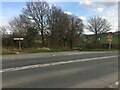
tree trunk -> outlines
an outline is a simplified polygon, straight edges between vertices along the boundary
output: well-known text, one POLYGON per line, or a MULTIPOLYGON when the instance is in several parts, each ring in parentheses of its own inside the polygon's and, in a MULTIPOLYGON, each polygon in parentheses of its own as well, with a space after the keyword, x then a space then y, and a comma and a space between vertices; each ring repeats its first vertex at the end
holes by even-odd
POLYGON ((44 42, 44 37, 43 30, 41 30, 41 34, 42 40, 42 45, 44 48, 45 43, 44 42))
POLYGON ((96 32, 95 37, 95 47, 97 47, 97 42, 98 36, 96 32))
POLYGON ((74 48, 73 47, 73 42, 74 41, 70 40, 70 49, 74 48))

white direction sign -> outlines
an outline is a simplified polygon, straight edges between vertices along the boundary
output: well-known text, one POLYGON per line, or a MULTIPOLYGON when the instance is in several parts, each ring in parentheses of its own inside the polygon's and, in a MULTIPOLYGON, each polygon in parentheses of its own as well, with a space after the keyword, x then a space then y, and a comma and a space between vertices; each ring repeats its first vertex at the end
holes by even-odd
POLYGON ((24 38, 20 38, 19 40, 24 40, 24 38))
POLYGON ((19 43, 19 49, 21 52, 21 41, 25 39, 23 38, 15 38, 13 39, 17 41, 18 39, 19 43))
POLYGON ((14 40, 24 40, 24 38, 14 38, 14 40))

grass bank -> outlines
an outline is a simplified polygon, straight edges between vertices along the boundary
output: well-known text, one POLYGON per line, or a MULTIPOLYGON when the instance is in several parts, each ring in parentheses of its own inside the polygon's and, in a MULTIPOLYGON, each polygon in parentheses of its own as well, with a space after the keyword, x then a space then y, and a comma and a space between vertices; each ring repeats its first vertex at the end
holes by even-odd
POLYGON ((8 49, 3 49, 2 51, 2 55, 6 55, 15 54, 21 54, 34 53, 45 53, 49 52, 47 53, 52 52, 60 52, 71 51, 71 50, 66 48, 56 49, 42 48, 26 48, 28 49, 23 49, 20 51, 17 49, 12 50, 8 49))
MULTIPOLYGON (((8 55, 17 54, 21 54, 34 53, 46 53, 53 52, 51 53, 58 52, 62 52, 69 51, 73 51, 75 50, 65 49, 56 49, 42 48, 34 49, 28 48, 30 49, 24 49, 21 51, 17 50, 13 50, 3 49, 2 51, 2 55, 8 55)), ((79 50, 76 51, 118 51, 118 49, 110 49, 112 50, 106 49, 83 49, 79 50)))

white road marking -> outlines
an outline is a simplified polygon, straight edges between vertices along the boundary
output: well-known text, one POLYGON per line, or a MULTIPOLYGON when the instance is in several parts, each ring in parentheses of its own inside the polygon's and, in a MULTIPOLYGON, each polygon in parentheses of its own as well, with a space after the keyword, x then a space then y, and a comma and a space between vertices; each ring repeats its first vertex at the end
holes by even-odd
POLYGON ((79 62, 90 61, 94 60, 107 59, 108 58, 119 57, 116 55, 112 56, 100 57, 93 58, 81 59, 75 60, 63 61, 50 63, 42 64, 31 65, 27 66, 17 67, 4 69, 0 70, 0 73, 7 72, 17 71, 31 69, 36 68, 45 67, 52 66, 65 64, 79 62))

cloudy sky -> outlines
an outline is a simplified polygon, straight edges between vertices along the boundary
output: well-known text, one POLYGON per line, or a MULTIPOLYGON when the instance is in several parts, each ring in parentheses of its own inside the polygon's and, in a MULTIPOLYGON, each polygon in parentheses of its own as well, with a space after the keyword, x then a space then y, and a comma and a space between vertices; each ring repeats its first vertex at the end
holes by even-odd
MULTIPOLYGON (((103 18, 108 19, 109 23, 110 21, 112 25, 112 30, 110 31, 114 31, 113 32, 117 30, 118 30, 118 3, 116 2, 93 2, 86 0, 78 0, 80 1, 70 2, 49 2, 50 6, 51 5, 53 4, 58 6, 61 7, 64 11, 65 13, 77 16, 83 20, 86 25, 86 21, 89 17, 96 16, 101 16, 103 18)), ((0 26, 4 25, 8 25, 9 20, 11 20, 14 16, 18 16, 21 12, 22 8, 25 7, 26 2, 0 2, 0 26)), ((85 29, 85 33, 91 33, 86 30, 85 29)))

